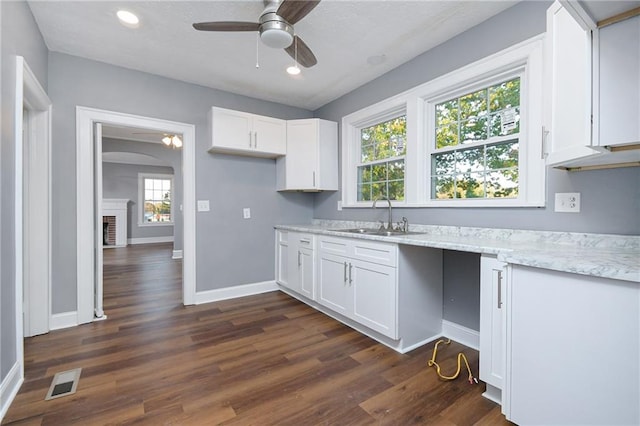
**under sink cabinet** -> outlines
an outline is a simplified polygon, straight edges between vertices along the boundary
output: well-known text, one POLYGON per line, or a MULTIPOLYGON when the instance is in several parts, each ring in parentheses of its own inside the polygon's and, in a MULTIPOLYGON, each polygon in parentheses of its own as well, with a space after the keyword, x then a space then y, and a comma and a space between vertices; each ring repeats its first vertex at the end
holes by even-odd
POLYGON ((215 107, 212 107, 209 113, 211 143, 210 152, 271 158, 275 158, 286 154, 286 120, 269 117, 238 111, 215 107))

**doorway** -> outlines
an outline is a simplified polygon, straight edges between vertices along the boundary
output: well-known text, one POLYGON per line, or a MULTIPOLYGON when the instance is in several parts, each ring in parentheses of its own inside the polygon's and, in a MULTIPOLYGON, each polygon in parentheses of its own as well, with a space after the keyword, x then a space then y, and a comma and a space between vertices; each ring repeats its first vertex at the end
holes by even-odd
POLYGON ((167 132, 183 135, 182 159, 183 167, 183 180, 182 184, 183 200, 182 212, 183 222, 183 270, 182 302, 186 305, 195 303, 195 125, 84 107, 76 107, 77 142, 77 194, 78 198, 77 217, 77 245, 78 309, 77 313, 78 323, 86 323, 102 317, 102 290, 97 279, 97 271, 101 271, 100 259, 96 255, 98 244, 102 244, 102 229, 98 232, 98 220, 101 220, 100 207, 96 200, 102 198, 97 190, 97 173, 102 161, 100 130, 102 125, 121 127, 133 127, 153 132, 167 132))

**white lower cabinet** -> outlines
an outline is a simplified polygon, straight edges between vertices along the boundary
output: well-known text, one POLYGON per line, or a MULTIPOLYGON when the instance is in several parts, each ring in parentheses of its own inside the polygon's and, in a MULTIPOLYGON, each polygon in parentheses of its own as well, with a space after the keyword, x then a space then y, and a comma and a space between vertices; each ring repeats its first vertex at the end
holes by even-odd
POLYGON ((498 261, 494 256, 482 255, 480 265, 480 325, 479 378, 486 383, 486 391, 483 396, 501 405, 501 392, 503 388, 504 373, 505 333, 505 307, 504 302, 506 274, 506 263, 498 261))
POLYGON ((397 270, 396 266, 397 248, 396 244, 376 243, 354 239, 323 238, 319 238, 318 303, 375 331, 393 339, 398 338, 397 323, 397 270), (378 263, 372 262, 373 259, 378 259, 378 263))
POLYGON ((509 420, 522 425, 564 424, 639 425, 640 421, 640 289, 639 283, 546 270, 510 264, 510 275, 506 291, 506 377, 503 393, 503 412, 509 420))
POLYGON ((314 255, 315 235, 278 230, 276 233, 277 254, 276 259, 276 279, 277 283, 285 287, 309 298, 313 299, 315 295, 315 262, 314 255))

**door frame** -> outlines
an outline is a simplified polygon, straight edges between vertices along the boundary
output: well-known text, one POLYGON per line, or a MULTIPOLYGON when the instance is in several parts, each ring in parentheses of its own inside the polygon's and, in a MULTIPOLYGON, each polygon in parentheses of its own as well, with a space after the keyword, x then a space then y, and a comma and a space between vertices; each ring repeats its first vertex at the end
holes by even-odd
POLYGON ((52 102, 23 57, 16 56, 16 99, 14 119, 15 137, 15 254, 16 338, 17 358, 22 363, 24 350, 23 337, 49 332, 50 327, 51 309, 51 237, 52 221, 51 198, 51 124, 52 102), (36 235, 33 231, 36 227, 43 233, 36 235), (29 274, 24 273, 24 267, 29 268, 29 274), (45 214, 33 215, 34 210, 45 214), (24 147, 25 143, 30 144, 25 151, 24 147), (30 184, 38 181, 37 187, 30 184))
POLYGON ((183 167, 183 305, 195 304, 196 287, 195 282, 196 268, 195 249, 196 245, 195 234, 195 126, 191 124, 80 106, 76 106, 76 123, 77 227, 77 320, 79 324, 91 322, 96 319, 95 304, 96 295, 95 252, 97 245, 95 229, 96 219, 95 196, 94 184, 96 179, 94 162, 101 161, 102 153, 96 150, 94 139, 94 123, 100 123, 109 125, 134 127, 183 135, 182 159, 183 167))

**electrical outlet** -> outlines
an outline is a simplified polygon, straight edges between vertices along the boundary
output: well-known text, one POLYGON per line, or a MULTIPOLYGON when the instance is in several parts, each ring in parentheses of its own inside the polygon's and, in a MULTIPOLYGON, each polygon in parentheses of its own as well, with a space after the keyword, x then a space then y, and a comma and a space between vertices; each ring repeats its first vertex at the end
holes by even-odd
POLYGON ((340 200, 338 201, 337 202, 337 209, 338 211, 342 211, 342 201, 340 200))
POLYGON ((197 211, 200 212, 206 212, 210 210, 209 201, 210 200, 197 200, 197 211))
POLYGON ((580 193, 555 193, 555 212, 573 212, 575 213, 580 212, 580 193))
POLYGON ((243 208, 243 218, 246 219, 250 219, 251 215, 250 208, 243 208))

